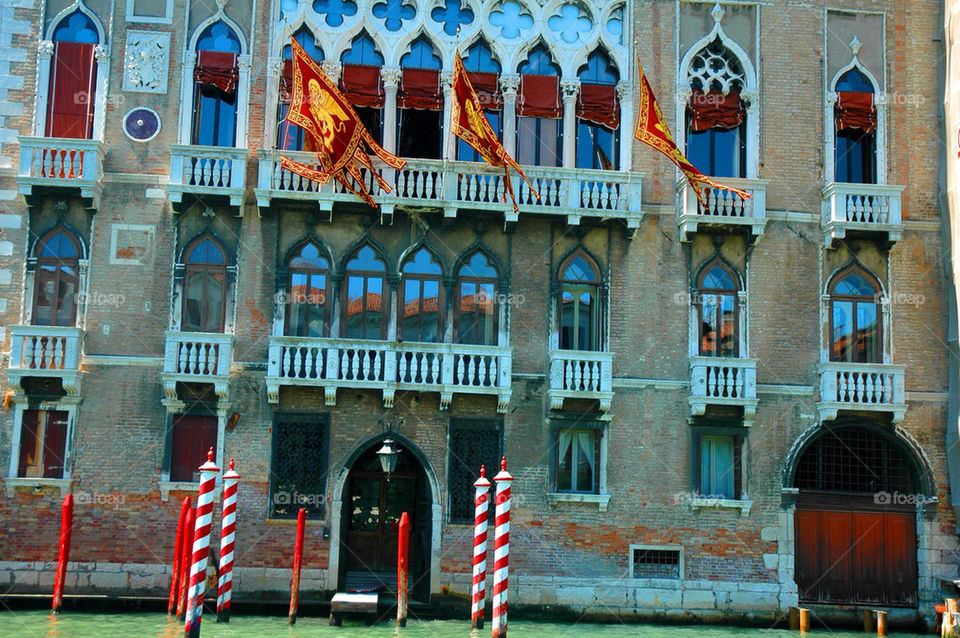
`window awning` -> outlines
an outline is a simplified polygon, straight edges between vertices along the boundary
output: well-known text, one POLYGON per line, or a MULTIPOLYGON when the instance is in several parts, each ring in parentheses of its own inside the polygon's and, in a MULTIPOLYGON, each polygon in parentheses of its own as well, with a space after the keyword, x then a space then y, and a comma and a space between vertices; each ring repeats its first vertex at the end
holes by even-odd
POLYGON ((199 51, 194 77, 197 83, 213 86, 228 94, 232 94, 235 90, 239 78, 236 53, 215 51, 199 51))
POLYGON ((467 76, 482 106, 486 110, 498 110, 502 109, 502 95, 499 89, 499 76, 497 73, 485 72, 471 72, 467 71, 467 76))
POLYGON ((382 108, 384 103, 384 95, 381 83, 379 66, 348 64, 343 64, 342 67, 340 83, 342 91, 350 104, 355 107, 363 107, 382 108))
POLYGON ((398 108, 428 110, 442 110, 443 102, 440 84, 440 71, 431 69, 403 68, 402 83, 398 96, 398 108))
POLYGON ((877 111, 874 101, 874 94, 863 92, 839 91, 835 110, 837 131, 852 128, 859 129, 869 134, 875 131, 877 124, 877 111))
POLYGON ((616 95, 616 87, 612 85, 591 84, 585 83, 580 86, 577 108, 577 117, 606 127, 612 130, 618 129, 620 113, 618 101, 616 95))
POLYGON ((740 90, 731 90, 725 95, 719 91, 712 91, 705 93, 701 90, 695 89, 692 94, 687 105, 687 110, 690 120, 690 132, 700 132, 715 128, 728 130, 736 128, 742 124, 746 115, 746 108, 740 96, 740 90))
POLYGON ((562 114, 562 107, 559 94, 559 77, 546 75, 521 75, 520 91, 517 112, 518 116, 553 118, 560 118, 562 114))

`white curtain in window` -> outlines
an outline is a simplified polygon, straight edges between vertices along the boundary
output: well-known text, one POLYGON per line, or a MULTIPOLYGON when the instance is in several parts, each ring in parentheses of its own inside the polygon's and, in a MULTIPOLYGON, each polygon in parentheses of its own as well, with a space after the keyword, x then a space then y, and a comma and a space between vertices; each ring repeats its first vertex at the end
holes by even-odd
POLYGON ((704 436, 701 440, 701 491, 704 495, 715 496, 721 496, 725 498, 734 498, 734 445, 731 437, 708 437, 704 436))
MULTIPOLYGON (((579 431, 577 440, 579 448, 581 454, 585 456, 591 472, 591 478, 595 474, 595 434, 591 431, 579 431)), ((593 486, 578 486, 579 489, 591 489, 593 486)))

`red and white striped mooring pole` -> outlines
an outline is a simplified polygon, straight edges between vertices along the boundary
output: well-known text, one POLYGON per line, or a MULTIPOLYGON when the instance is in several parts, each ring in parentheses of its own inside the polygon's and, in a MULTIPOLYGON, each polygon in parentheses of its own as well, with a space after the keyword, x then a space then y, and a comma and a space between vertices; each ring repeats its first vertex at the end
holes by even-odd
POLYGON ((493 638, 505 638, 507 634, 508 582, 509 548, 509 527, 511 490, 510 485, 514 478, 506 471, 506 457, 501 459, 501 471, 493 478, 496 484, 495 493, 494 575, 493 582, 492 633, 493 638))
POLYGON ((234 469, 235 461, 231 458, 229 462, 229 469, 223 476, 223 493, 219 566, 218 594, 217 603, 217 622, 230 622, 230 608, 236 523, 236 514, 238 482, 241 477, 234 469))
POLYGON ((214 451, 210 448, 207 455, 207 461, 199 467, 200 475, 189 579, 189 589, 185 620, 185 638, 199 638, 204 596, 206 586, 206 568, 208 560, 210 535, 213 511, 214 489, 216 479, 219 469, 213 461, 214 451))
POLYGON ((474 483, 475 490, 475 516, 472 588, 471 625, 472 629, 482 629, 484 621, 486 580, 487 529, 488 525, 488 494, 491 483, 486 477, 485 466, 481 466, 479 479, 474 483))

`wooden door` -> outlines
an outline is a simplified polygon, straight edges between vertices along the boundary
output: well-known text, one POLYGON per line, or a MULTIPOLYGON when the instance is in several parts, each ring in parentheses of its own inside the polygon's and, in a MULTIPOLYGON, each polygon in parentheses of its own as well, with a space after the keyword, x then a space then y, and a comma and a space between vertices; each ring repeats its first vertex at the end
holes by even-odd
POLYGON ((346 537, 347 550, 346 555, 348 569, 376 572, 387 572, 396 569, 397 559, 398 524, 402 512, 407 511, 411 518, 411 526, 416 525, 413 519, 417 485, 417 475, 413 473, 393 473, 389 482, 381 471, 354 470, 350 476, 350 497, 348 501, 348 525, 346 537))

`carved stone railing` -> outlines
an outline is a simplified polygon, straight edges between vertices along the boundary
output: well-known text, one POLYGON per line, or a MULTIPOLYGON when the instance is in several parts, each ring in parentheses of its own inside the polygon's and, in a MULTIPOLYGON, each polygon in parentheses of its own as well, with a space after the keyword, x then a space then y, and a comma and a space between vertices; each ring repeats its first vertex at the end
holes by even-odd
POLYGON ((562 409, 564 399, 583 399, 599 401, 600 410, 607 413, 610 409, 613 395, 612 386, 612 369, 613 353, 606 352, 563 350, 550 350, 550 369, 548 395, 552 410, 562 409))
MULTIPOLYGON (((373 177, 364 170, 364 178, 384 216, 390 217, 397 206, 431 207, 442 210, 446 217, 455 217, 459 209, 499 211, 503 214, 507 223, 517 222, 517 215, 508 199, 504 202, 504 171, 483 163, 418 159, 410 159, 399 172, 375 161, 376 170, 394 190, 387 195, 375 188, 373 177)), ((622 219, 629 229, 638 229, 641 218, 642 173, 528 166, 523 169, 540 196, 536 197, 527 184, 515 173, 511 179, 521 214, 565 215, 569 223, 577 225, 582 217, 615 218, 622 219)), ((334 203, 339 201, 354 202, 358 200, 335 180, 319 184, 281 168, 279 152, 269 150, 260 152, 258 184, 255 192, 259 207, 268 207, 273 199, 284 199, 316 201, 322 210, 331 211, 334 203)), ((315 153, 283 152, 290 159, 319 168, 315 153)))
POLYGON ((231 364, 233 335, 218 333, 168 331, 165 336, 164 364, 161 375, 166 399, 173 401, 177 400, 176 382, 195 382, 212 383, 219 400, 226 400, 228 396, 228 386, 231 364))
POLYGON ((274 336, 270 340, 266 381, 269 402, 278 403, 280 386, 314 386, 324 388, 326 405, 335 405, 337 388, 366 388, 382 390, 385 407, 392 407, 396 392, 400 390, 440 392, 440 409, 449 407, 454 393, 498 395, 498 412, 506 412, 511 394, 511 347, 506 347, 443 343, 395 342, 369 340, 274 336))
POLYGON ((888 185, 841 183, 828 183, 822 192, 821 223, 827 247, 831 247, 835 241, 843 239, 850 232, 880 236, 889 247, 901 238, 903 229, 901 215, 901 194, 905 187, 888 185))
POLYGON ((200 196, 224 196, 229 198, 229 205, 239 207, 243 201, 245 182, 247 150, 243 148, 184 145, 171 145, 169 195, 172 204, 177 209, 182 202, 185 194, 200 196))
POLYGON ((764 232, 766 221, 765 192, 767 180, 731 178, 717 178, 720 183, 748 192, 751 198, 745 199, 730 191, 720 189, 710 188, 705 191, 705 205, 701 204, 689 183, 686 179, 681 179, 677 185, 678 200, 677 213, 677 221, 684 241, 689 241, 700 227, 745 228, 753 240, 764 232))
POLYGON ((695 356, 690 358, 691 390, 689 400, 692 415, 704 415, 708 405, 725 405, 742 406, 744 410, 744 425, 750 426, 755 415, 757 403, 756 360, 739 358, 695 356))
POLYGON ((10 360, 7 372, 10 385, 22 389, 21 381, 25 377, 60 377, 66 394, 75 395, 79 393, 80 365, 83 354, 83 332, 81 328, 25 325, 11 326, 11 339, 10 360))
POLYGON ((829 362, 819 364, 818 371, 820 378, 820 400, 817 404, 818 414, 821 420, 835 420, 839 410, 872 411, 886 412, 892 414, 895 424, 903 420, 906 411, 905 394, 905 367, 891 364, 829 362))
POLYGON ((77 188, 91 209, 98 209, 103 183, 103 159, 106 151, 102 142, 90 139, 56 138, 19 136, 20 152, 18 175, 19 192, 29 200, 33 197, 37 189, 48 188, 77 188))

